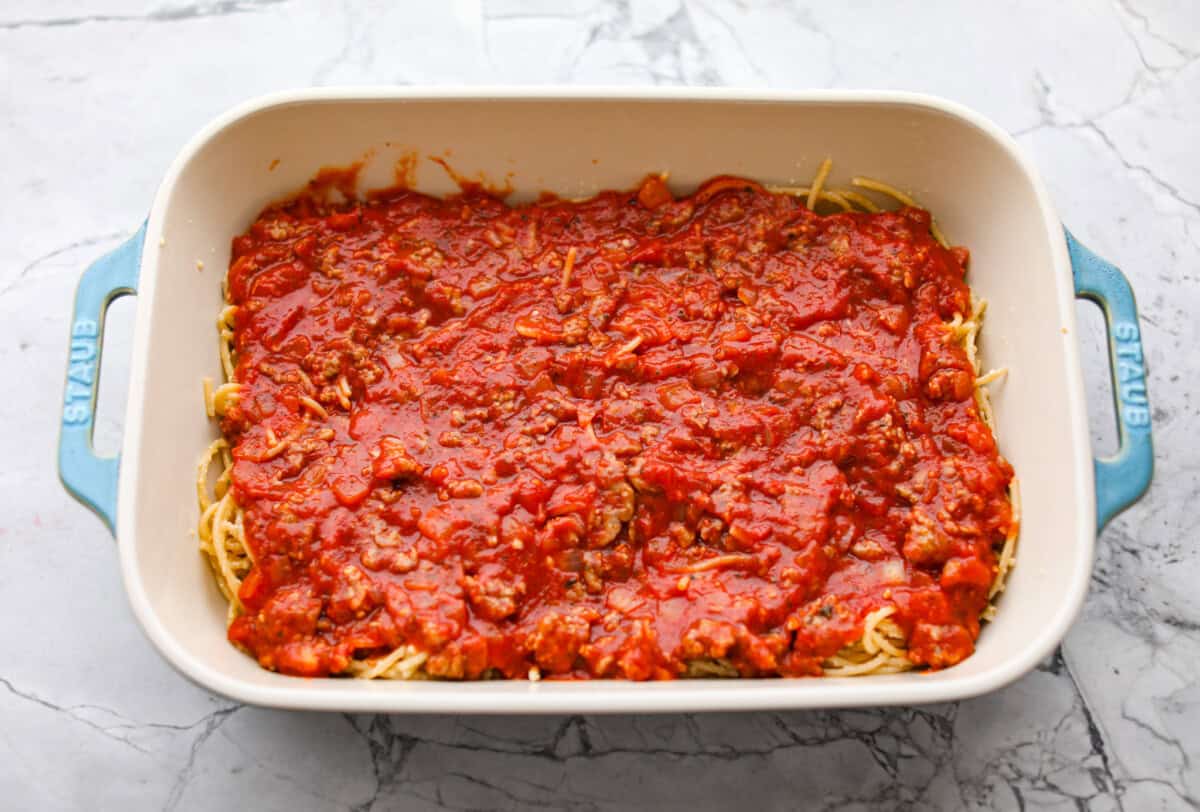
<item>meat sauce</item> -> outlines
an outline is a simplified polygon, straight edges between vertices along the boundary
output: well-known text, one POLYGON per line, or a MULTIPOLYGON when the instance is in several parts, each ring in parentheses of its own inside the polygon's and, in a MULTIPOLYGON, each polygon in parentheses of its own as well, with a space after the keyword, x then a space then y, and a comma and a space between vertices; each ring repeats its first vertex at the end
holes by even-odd
POLYGON ((860 637, 866 613, 892 605, 913 663, 940 669, 970 655, 997 566, 995 549, 1013 522, 1006 492, 1012 473, 976 409, 973 367, 945 323, 970 309, 963 249, 944 249, 930 237, 927 211, 815 215, 798 200, 738 178, 716 177, 678 200, 653 176, 637 188, 575 202, 549 197, 516 207, 475 186, 442 200, 400 188, 339 204, 309 195, 269 207, 234 244, 227 291, 237 310, 235 340, 240 397, 222 421, 233 448, 232 482, 254 564, 239 592, 246 611, 229 626, 229 638, 268 668, 296 675, 330 675, 406 644, 428 653, 425 672, 443 678, 524 677, 667 679, 686 675, 689 661, 723 658, 744 675, 818 675, 823 661, 860 637))

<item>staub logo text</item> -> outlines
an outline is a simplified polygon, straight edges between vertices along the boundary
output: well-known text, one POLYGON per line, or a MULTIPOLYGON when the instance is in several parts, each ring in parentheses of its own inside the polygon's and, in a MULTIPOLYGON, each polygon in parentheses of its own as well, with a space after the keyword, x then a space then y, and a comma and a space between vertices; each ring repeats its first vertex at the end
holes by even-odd
POLYGON ((66 387, 63 423, 70 426, 81 426, 89 423, 92 413, 91 404, 98 352, 99 325, 94 319, 79 318, 72 325, 68 377, 66 387))
POLYGON ((1113 334, 1117 365, 1117 381, 1118 395, 1123 407, 1124 422, 1128 428, 1149 428, 1151 418, 1146 391, 1143 353, 1141 348, 1139 331, 1136 325, 1130 322, 1117 322, 1113 328, 1113 334))

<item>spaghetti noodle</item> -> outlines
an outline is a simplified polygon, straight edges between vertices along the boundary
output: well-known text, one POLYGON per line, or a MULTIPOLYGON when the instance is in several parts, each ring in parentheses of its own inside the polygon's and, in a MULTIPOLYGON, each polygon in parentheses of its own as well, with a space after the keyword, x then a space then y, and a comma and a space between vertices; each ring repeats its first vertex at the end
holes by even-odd
MULTIPOLYGON (((281 371, 259 362, 252 376, 272 379, 295 406, 295 418, 281 435, 270 423, 259 426, 245 416, 238 402, 248 387, 237 349, 239 330, 238 306, 231 302, 218 316, 219 353, 225 381, 215 388, 210 380, 204 380, 205 409, 209 416, 224 419, 226 436, 214 441, 202 457, 197 470, 197 495, 200 514, 198 529, 200 547, 212 567, 218 587, 229 603, 230 635, 235 642, 255 654, 263 665, 292 673, 331 673, 370 679, 410 679, 430 676, 455 678, 497 676, 540 678, 544 671, 577 676, 623 676, 637 678, 662 678, 672 676, 729 677, 752 673, 817 673, 829 676, 854 676, 896 673, 924 665, 940 668, 960 659, 962 640, 954 641, 960 648, 946 655, 951 643, 923 641, 921 654, 914 656, 909 640, 921 610, 900 603, 898 593, 921 580, 904 582, 905 570, 915 567, 912 561, 887 571, 899 580, 895 595, 891 589, 881 591, 855 613, 843 618, 847 601, 829 603, 818 594, 806 615, 793 612, 781 626, 797 642, 806 626, 824 619, 840 622, 851 641, 824 655, 819 652, 835 635, 814 646, 813 651, 789 665, 778 634, 768 631, 756 639, 741 627, 693 621, 676 647, 679 662, 613 663, 613 652, 585 639, 621 626, 612 608, 627 600, 618 589, 609 589, 606 600, 607 612, 542 614, 555 622, 540 622, 513 646, 517 650, 504 657, 459 650, 450 657, 430 643, 442 632, 429 632, 429 624, 445 618, 425 612, 410 598, 388 594, 386 601, 375 599, 374 613, 381 613, 383 604, 392 615, 410 617, 405 629, 347 631, 348 638, 358 634, 362 641, 343 642, 339 651, 313 654, 314 642, 305 638, 302 646, 282 652, 254 649, 262 643, 242 626, 233 626, 238 619, 261 618, 271 607, 264 608, 262 578, 248 542, 247 515, 235 496, 235 457, 262 466, 288 459, 274 476, 309 478, 317 484, 339 460, 329 455, 305 468, 305 456, 336 434, 330 423, 352 413, 358 387, 350 382, 345 365, 296 367, 281 371), (220 471, 211 487, 213 461, 220 461, 220 471), (255 439, 247 440, 251 429, 262 428, 255 439), (314 370, 324 376, 318 385, 313 379, 314 370), (393 604, 403 602, 407 608, 396 609, 393 604)), ((646 464, 630 466, 626 479, 609 485, 601 503, 605 506, 599 513, 573 512, 552 505, 553 517, 545 521, 544 528, 557 527, 561 539, 548 547, 540 534, 536 543, 544 551, 568 538, 580 538, 581 534, 604 541, 598 549, 589 541, 580 553, 565 552, 566 567, 569 589, 584 585, 576 595, 598 594, 596 583, 613 578, 613 568, 590 563, 588 556, 595 558, 607 549, 633 547, 640 527, 643 534, 649 532, 649 523, 637 519, 638 504, 656 505, 665 497, 662 484, 646 485, 646 464)), ((761 193, 802 198, 806 209, 814 213, 824 203, 841 212, 883 213, 883 208, 866 193, 883 195, 910 209, 920 208, 912 198, 884 183, 867 178, 853 178, 849 190, 826 187, 832 164, 825 160, 808 187, 769 186, 761 193)), ((557 269, 547 278, 558 313, 569 318, 552 324, 538 309, 516 318, 514 332, 537 346, 564 340, 571 325, 569 314, 579 306, 572 282, 579 286, 585 260, 585 247, 573 244, 557 258, 557 269)), ((755 549, 751 539, 762 532, 735 519, 726 519, 720 535, 726 545, 746 545, 751 552, 716 552, 705 557, 686 559, 684 566, 665 570, 676 573, 673 589, 686 598, 689 590, 699 588, 698 576, 707 584, 731 572, 762 570, 762 552, 755 549)), ((970 297, 967 312, 957 311, 943 326, 949 344, 961 351, 970 374, 970 393, 980 420, 992 437, 995 427, 987 386, 1007 374, 1005 369, 982 371, 975 347, 987 302, 970 297)), ((986 602, 975 618, 962 619, 965 628, 977 628, 979 619, 990 620, 994 615, 996 600, 1014 563, 1019 523, 1019 496, 1015 478, 1008 474, 1006 485, 1009 491, 1008 516, 993 517, 994 526, 1004 531, 996 550, 986 587, 986 602)), ((431 323, 428 307, 410 315, 395 316, 394 327, 421 340, 409 349, 409 361, 399 357, 394 361, 403 367, 449 339, 448 334, 464 332, 463 308, 447 293, 445 320, 436 326, 431 323)), ((479 574, 459 576, 455 593, 467 592, 467 601, 456 601, 478 617, 501 624, 513 615, 513 583, 487 582, 481 569, 479 574)), ((603 351, 603 367, 618 374, 644 362, 645 356, 663 344, 645 324, 610 344, 594 332, 585 331, 570 346, 589 341, 603 351)), ((401 554, 394 526, 380 525, 378 543, 367 550, 374 558, 387 562, 379 572, 428 574, 428 562, 421 563, 416 546, 401 554)), ((406 449, 396 450, 398 443, 388 444, 385 439, 366 462, 385 478, 399 483, 414 475, 420 466, 406 449)), ((526 246, 536 245, 548 229, 545 219, 533 221, 528 238, 520 245, 504 222, 489 225, 482 240, 495 249, 529 254, 526 246)), ((673 521, 663 529, 670 538, 679 537, 683 549, 709 543, 712 515, 696 520, 673 521)), ((440 500, 477 497, 485 493, 485 486, 461 472, 438 474, 440 500)), ((339 558, 340 580, 333 583, 335 601, 345 591, 379 589, 378 581, 369 587, 362 586, 364 569, 339 558)), ((499 523, 499 534, 485 542, 493 548, 508 535, 508 546, 520 555, 535 538, 529 531, 499 523)), ((658 208, 671 199, 660 178, 650 177, 637 196, 643 207, 658 208)), ((760 188, 756 184, 735 179, 716 179, 703 187, 695 198, 709 204, 722 190, 760 188)), ((571 412, 589 439, 574 442, 598 444, 595 421, 606 413, 607 403, 588 417, 577 403, 571 412)), ((329 622, 323 632, 321 624, 326 615, 341 612, 327 597, 315 605, 309 599, 303 612, 312 613, 317 605, 312 635, 329 637, 329 622)), ((665 407, 679 409, 688 402, 689 393, 670 384, 658 388, 665 407)), ((404 263, 389 260, 375 266, 412 274, 415 264, 411 257, 426 249, 425 261, 434 256, 426 246, 417 248, 404 263)), ((1002 475, 1006 465, 995 455, 994 442, 971 433, 969 426, 963 430, 966 444, 990 448, 1002 475)), ((437 595, 438 589, 432 581, 409 578, 406 589, 413 595, 437 595)), ((446 448, 462 448, 465 441, 459 430, 443 431, 436 441, 446 448)), ((645 267, 639 263, 658 261, 653 249, 638 248, 630 256, 635 268, 645 267)), ((711 385, 715 374, 705 369, 691 371, 691 388, 711 385)), ((750 293, 740 287, 737 294, 747 308, 746 318, 757 318, 749 309, 763 293, 750 293)), ((468 418, 466 408, 451 408, 449 426, 462 429, 468 418)), ((953 558, 946 563, 941 580, 968 579, 957 571, 971 568, 973 559, 950 574, 953 558)), ((346 496, 336 479, 332 487, 344 509, 362 496, 346 496)), ((318 259, 327 274, 337 278, 329 263, 337 261, 337 248, 318 259)), ((929 233, 944 249, 948 245, 934 221, 928 220, 929 233)), ((309 218, 320 215, 312 202, 302 200, 296 204, 309 218)), ((277 516, 296 517, 295 511, 276 501, 272 509, 277 516)), ((417 269, 422 277, 421 295, 426 296, 433 285, 427 272, 417 269)), ((540 409, 538 413, 556 418, 547 423, 547 430, 561 421, 563 415, 540 409)), ((307 259, 303 237, 293 247, 292 254, 307 259)), ((422 519, 423 523, 435 512, 442 522, 453 520, 434 506, 422 519)), ((269 520, 261 516, 255 520, 255 532, 264 532, 269 520)), ((647 443, 659 432, 651 425, 642 430, 647 443)), ((345 215, 336 212, 329 216, 341 231, 345 215)), ((943 532, 939 527, 916 534, 920 539, 943 532)), ((232 293, 233 283, 227 289, 227 296, 247 298, 243 283, 239 294, 232 293)), ((408 446, 428 444, 430 440, 409 437, 408 446)), ((428 537, 441 529, 421 526, 419 531, 428 537)), ((508 577, 523 580, 522 571, 510 568, 508 577)), ((532 384, 545 390, 546 384, 535 374, 532 384)), ((380 491, 379 498, 395 503, 397 498, 380 491)), ((647 627, 634 625, 635 633, 644 635, 647 627)), ((358 608, 361 619, 374 616, 358 608)), ((312 555, 296 549, 291 556, 312 555)), ((488 300, 481 297, 481 309, 488 307, 488 300)), ((583 201, 575 206, 586 207, 593 201, 583 201)), ((500 299, 493 286, 487 292, 500 299)), ((351 616, 346 626, 357 628, 351 616)), ((519 279, 512 285, 513 289, 524 283, 519 279)), ((571 403, 556 408, 571 410, 571 403)), ((869 544, 863 554, 870 558, 869 544)), ((753 334, 740 340, 753 341, 753 334)), ((244 259, 235 256, 235 266, 244 259)), ((681 508, 671 507, 679 516, 681 508)), ((421 598, 426 603, 437 598, 421 598)), ((755 359, 752 354, 738 357, 755 359)))

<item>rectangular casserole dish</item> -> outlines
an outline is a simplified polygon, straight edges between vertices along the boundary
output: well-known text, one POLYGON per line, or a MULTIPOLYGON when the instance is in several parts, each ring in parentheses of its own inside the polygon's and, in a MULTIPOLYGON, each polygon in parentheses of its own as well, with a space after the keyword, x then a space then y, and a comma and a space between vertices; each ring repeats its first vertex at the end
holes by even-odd
MULTIPOLYGON (((1120 272, 1087 252, 1064 231, 1033 168, 1003 131, 970 110, 935 98, 898 92, 747 92, 719 90, 348 89, 295 91, 252 101, 220 117, 187 144, 167 173, 145 224, 129 242, 88 269, 77 294, 59 461, 63 484, 115 530, 129 600, 147 635, 172 665, 207 689, 256 705, 355 712, 652 712, 915 704, 964 698, 1001 687, 1027 672, 1059 643, 1084 600, 1097 529, 1146 490, 1152 470, 1149 416, 1132 292, 1120 272), (365 160, 361 188, 390 185, 397 160, 412 154, 445 157, 461 175, 511 183, 517 200, 548 190, 567 196, 632 186, 649 171, 670 171, 671 185, 681 192, 716 174, 730 173, 770 183, 805 182, 825 155, 835 157, 834 184, 855 173, 881 178, 919 197, 953 241, 971 248, 970 285, 991 303, 980 343, 985 367, 1008 366, 1012 373, 993 393, 1000 446, 1021 479, 1024 512, 1017 564, 995 620, 985 627, 972 657, 944 671, 863 678, 694 680, 647 684, 620 682, 396 682, 294 678, 265 671, 225 640, 225 604, 196 546, 194 464, 216 431, 202 409, 201 379, 220 375, 214 324, 232 237, 242 232, 264 205, 302 187, 321 167, 365 160), (97 459, 90 445, 103 311, 115 296, 137 292, 138 300, 125 434, 120 458, 97 459), (1092 462, 1074 314, 1077 295, 1099 301, 1108 320, 1121 448, 1113 458, 1092 462)), ((421 159, 413 179, 417 189, 439 195, 456 189, 449 175, 432 162, 421 159)))

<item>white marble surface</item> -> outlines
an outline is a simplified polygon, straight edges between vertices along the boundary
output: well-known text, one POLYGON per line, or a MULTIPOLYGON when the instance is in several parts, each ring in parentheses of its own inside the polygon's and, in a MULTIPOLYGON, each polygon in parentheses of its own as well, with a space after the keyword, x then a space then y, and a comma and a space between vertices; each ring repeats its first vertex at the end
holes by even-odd
MULTIPOLYGON (((7 0, 0 8, 0 245, 0 370, 11 394, 0 402, 0 806, 11 809, 124 808, 475 808, 668 809, 682 807, 1177 809, 1200 803, 1200 578, 1197 318, 1200 302, 1200 7, 1188 0, 874 4, 595 0, 428 0, 422 3, 176 2, 7 0), (1104 532, 1087 607, 1057 656, 1007 690, 972 701, 913 710, 605 718, 359 717, 275 712, 237 706, 190 685, 163 663, 138 630, 123 595, 111 540, 98 521, 63 494, 53 468, 69 299, 83 265, 128 235, 144 216, 162 172, 184 141, 218 111, 263 91, 309 84, 462 82, 715 84, 787 87, 892 87, 936 92, 977 108, 1017 135, 1043 172, 1064 219, 1087 244, 1124 267, 1138 292, 1146 336, 1159 458, 1156 482, 1147 497, 1104 532)), ((1111 443, 1098 320, 1086 312, 1087 375, 1096 443, 1111 443)), ((124 381, 128 328, 116 323, 106 366, 117 401, 124 381)), ((119 435, 119 409, 99 425, 106 442, 119 435)))

